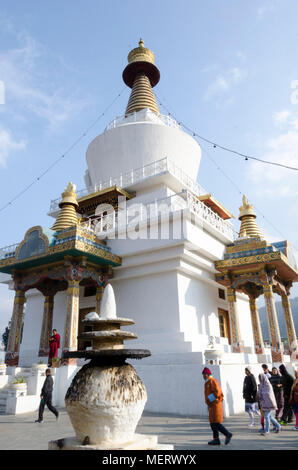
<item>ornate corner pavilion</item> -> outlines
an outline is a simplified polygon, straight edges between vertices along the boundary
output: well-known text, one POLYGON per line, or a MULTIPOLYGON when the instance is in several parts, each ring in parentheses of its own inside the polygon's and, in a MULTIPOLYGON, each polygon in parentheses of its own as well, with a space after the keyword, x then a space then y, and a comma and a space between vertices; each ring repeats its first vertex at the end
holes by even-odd
POLYGON ((227 288, 227 294, 229 305, 233 352, 243 352, 243 345, 240 333, 236 297, 237 291, 248 295, 250 308, 256 354, 264 354, 264 345, 256 300, 260 295, 264 295, 268 320, 273 362, 283 362, 283 350, 274 299, 274 293, 281 295, 287 330, 288 341, 291 355, 297 358, 297 341, 289 297, 292 284, 298 280, 298 269, 289 242, 285 241, 270 244, 264 239, 256 222, 256 216, 252 205, 248 204, 247 199, 243 195, 243 204, 240 208, 239 218, 241 225, 238 239, 226 248, 224 260, 215 262, 215 267, 220 273, 216 275, 216 280, 227 288))
POLYGON ((62 194, 62 199, 59 205, 60 211, 52 229, 45 229, 40 226, 31 227, 26 233, 23 241, 5 254, 0 261, 0 272, 11 274, 14 283, 15 297, 6 357, 6 363, 10 365, 18 365, 20 338, 24 310, 25 294, 29 289, 37 289, 44 295, 44 304, 42 326, 40 335, 39 356, 47 356, 49 352, 49 339, 52 329, 54 298, 58 291, 67 291, 67 307, 63 347, 63 352, 77 349, 77 343, 79 316, 79 287, 83 286, 96 286, 96 311, 99 313, 101 299, 104 288, 112 274, 112 267, 121 265, 121 258, 112 253, 109 247, 90 230, 79 223, 77 212, 78 206, 74 185, 70 183, 62 194))

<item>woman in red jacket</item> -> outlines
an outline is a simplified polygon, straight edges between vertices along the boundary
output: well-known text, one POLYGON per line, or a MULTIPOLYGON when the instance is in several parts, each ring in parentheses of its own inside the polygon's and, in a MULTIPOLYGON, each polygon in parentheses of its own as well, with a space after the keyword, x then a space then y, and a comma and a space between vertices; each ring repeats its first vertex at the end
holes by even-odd
POLYGON ((228 431, 222 424, 223 420, 223 405, 222 407, 223 395, 222 390, 217 380, 212 377, 212 373, 208 368, 204 368, 202 373, 205 381, 205 401, 208 407, 209 413, 209 419, 211 428, 213 432, 213 440, 207 443, 210 445, 220 445, 219 432, 220 432, 226 436, 225 442, 226 446, 230 441, 233 434, 228 431))

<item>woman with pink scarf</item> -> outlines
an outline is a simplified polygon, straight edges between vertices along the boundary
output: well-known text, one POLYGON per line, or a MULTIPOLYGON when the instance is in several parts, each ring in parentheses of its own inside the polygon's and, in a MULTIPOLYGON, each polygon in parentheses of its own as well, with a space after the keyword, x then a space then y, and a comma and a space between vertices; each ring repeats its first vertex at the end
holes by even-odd
POLYGON ((270 431, 270 422, 273 424, 275 433, 279 433, 281 429, 281 426, 276 419, 272 416, 271 411, 277 409, 277 405, 274 393, 273 388, 268 378, 265 374, 260 374, 259 377, 260 384, 259 385, 259 398, 260 404, 264 413, 265 427, 264 431, 261 432, 262 435, 268 435, 270 431))

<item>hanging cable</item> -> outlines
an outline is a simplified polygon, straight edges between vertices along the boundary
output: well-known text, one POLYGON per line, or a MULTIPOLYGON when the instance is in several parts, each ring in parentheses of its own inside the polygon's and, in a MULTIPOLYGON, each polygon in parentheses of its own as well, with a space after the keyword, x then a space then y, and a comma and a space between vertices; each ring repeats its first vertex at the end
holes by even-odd
MULTIPOLYGON (((174 114, 169 112, 168 108, 161 102, 159 98, 158 99, 160 104, 168 113, 170 115, 183 127, 195 137, 201 138, 203 140, 213 145, 214 148, 218 147, 224 150, 232 151, 219 145, 207 139, 201 137, 195 132, 191 129, 186 126, 180 121, 175 118, 174 114)), ((205 149, 201 143, 200 144, 206 155, 212 162, 216 166, 218 170, 222 172, 222 173, 236 189, 240 195, 244 195, 238 186, 224 171, 219 165, 212 157, 209 153, 206 148, 205 149)), ((276 227, 270 222, 255 204, 253 204, 256 210, 270 226, 286 240, 288 238, 276 227)), ((247 157, 244 159, 249 159, 249 158, 267 163, 275 164, 276 163, 260 160, 256 158, 243 155, 244 154, 237 154, 247 157)), ((298 168, 293 168, 285 166, 280 164, 275 165, 286 167, 285 168, 297 170, 298 168)), ((298 252, 298 248, 292 244, 293 248, 298 252)), ((234 233, 239 233, 234 230, 234 233)))
POLYGON ((60 156, 48 167, 37 177, 29 184, 13 197, 10 201, 0 208, 0 212, 8 207, 21 196, 26 192, 44 176, 57 164, 71 152, 73 148, 77 146, 78 144, 89 132, 98 122, 114 104, 122 94, 127 87, 123 87, 123 88, 120 92, 113 100, 95 120, 68 148, 64 153, 60 156))
POLYGON ((182 122, 177 119, 174 114, 170 112, 168 108, 163 104, 156 93, 160 105, 167 111, 167 113, 171 116, 186 130, 194 136, 208 143, 213 145, 214 148, 219 148, 223 150, 238 156, 247 160, 253 160, 258 161, 262 163, 268 164, 285 168, 291 170, 298 171, 298 167, 294 167, 275 162, 270 161, 255 157, 245 154, 224 146, 208 139, 200 135, 186 125, 182 122))

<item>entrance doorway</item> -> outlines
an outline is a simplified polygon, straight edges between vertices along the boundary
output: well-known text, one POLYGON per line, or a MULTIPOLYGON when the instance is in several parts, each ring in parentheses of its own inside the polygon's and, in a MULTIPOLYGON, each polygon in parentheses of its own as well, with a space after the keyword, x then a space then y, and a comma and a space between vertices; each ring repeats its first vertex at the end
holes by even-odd
POLYGON ((228 338, 228 341, 230 345, 231 343, 231 338, 229 320, 229 312, 223 309, 219 308, 218 309, 219 326, 220 332, 220 337, 228 338))

